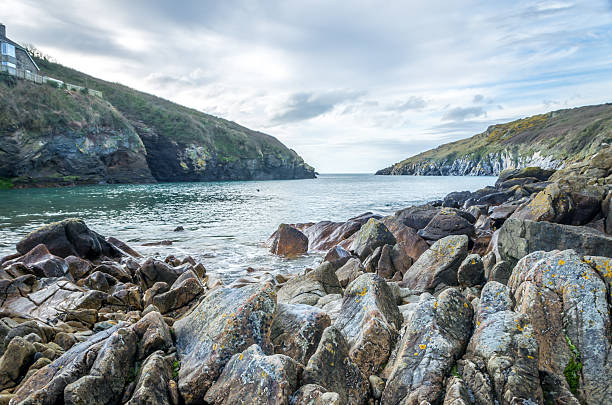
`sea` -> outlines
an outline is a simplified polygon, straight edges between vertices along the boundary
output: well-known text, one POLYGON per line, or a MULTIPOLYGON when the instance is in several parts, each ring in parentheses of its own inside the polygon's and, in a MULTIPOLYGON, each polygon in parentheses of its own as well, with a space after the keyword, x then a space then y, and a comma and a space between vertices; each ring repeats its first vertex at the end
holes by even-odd
POLYGON ((326 220, 343 221, 366 212, 388 215, 400 209, 442 198, 450 192, 468 190, 473 191, 495 183, 496 177, 452 176, 431 177, 417 176, 376 176, 372 174, 320 174, 316 179, 268 181, 202 182, 192 183, 164 183, 140 185, 104 185, 35 189, 0 190, 0 257, 14 253, 16 243, 29 232, 42 225, 72 217, 82 218, 90 228, 105 236, 112 236, 126 242, 143 256, 163 258, 171 254, 179 258, 189 255, 204 265, 209 273, 214 273, 227 282, 252 273, 284 274, 298 272, 317 265, 322 259, 321 253, 312 253, 296 259, 286 259, 270 254, 264 243, 281 223, 300 223, 326 220), (161 241, 172 241, 171 245, 143 246, 161 241), (174 232, 180 225, 185 231, 174 232))

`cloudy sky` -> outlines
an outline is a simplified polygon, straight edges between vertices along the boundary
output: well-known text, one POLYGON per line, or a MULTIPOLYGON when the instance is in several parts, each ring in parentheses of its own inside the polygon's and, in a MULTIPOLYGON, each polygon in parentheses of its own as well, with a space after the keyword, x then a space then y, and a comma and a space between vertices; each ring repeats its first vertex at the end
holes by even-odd
POLYGON ((370 172, 440 144, 482 132, 488 125, 551 110, 612 101, 612 0, 522 1, 431 0, 425 1, 367 1, 291 0, 269 1, 61 0, 4 0, 0 20, 7 25, 8 37, 20 43, 31 43, 63 64, 107 80, 119 82, 275 136, 295 150, 320 172, 370 172))

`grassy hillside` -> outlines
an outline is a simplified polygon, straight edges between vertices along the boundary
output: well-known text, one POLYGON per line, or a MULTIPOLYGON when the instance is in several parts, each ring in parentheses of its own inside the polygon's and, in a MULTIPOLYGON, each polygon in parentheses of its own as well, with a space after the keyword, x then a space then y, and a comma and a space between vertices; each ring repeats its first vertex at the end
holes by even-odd
POLYGON ((386 169, 381 170, 378 174, 425 174, 420 172, 429 167, 439 169, 451 167, 455 162, 462 162, 466 168, 473 167, 485 167, 492 164, 491 159, 496 159, 503 155, 505 159, 518 163, 531 161, 537 163, 538 160, 562 164, 569 161, 579 160, 592 155, 598 151, 602 143, 612 143, 612 104, 604 104, 556 111, 537 115, 503 124, 493 125, 484 132, 469 138, 446 144, 404 160, 386 169))

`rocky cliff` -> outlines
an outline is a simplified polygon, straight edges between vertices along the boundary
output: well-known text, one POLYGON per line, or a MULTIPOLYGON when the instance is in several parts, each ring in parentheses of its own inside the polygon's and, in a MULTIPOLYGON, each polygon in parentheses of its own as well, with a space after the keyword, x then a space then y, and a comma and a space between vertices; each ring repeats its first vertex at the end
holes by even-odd
POLYGON ((485 132, 466 139, 446 144, 407 159, 387 168, 377 171, 377 175, 499 175, 504 169, 521 168, 535 166, 550 169, 558 169, 570 162, 583 159, 594 154, 602 147, 612 142, 612 104, 604 104, 556 111, 489 127, 485 132))
POLYGON ((104 95, 103 99, 80 92, 22 81, 3 75, 0 80, 0 188, 109 183, 141 183, 164 181, 251 180, 314 178, 314 169, 305 163, 298 154, 273 137, 241 126, 235 123, 202 113, 118 84, 106 82, 54 63, 38 59, 43 74, 71 83, 102 91, 104 95))

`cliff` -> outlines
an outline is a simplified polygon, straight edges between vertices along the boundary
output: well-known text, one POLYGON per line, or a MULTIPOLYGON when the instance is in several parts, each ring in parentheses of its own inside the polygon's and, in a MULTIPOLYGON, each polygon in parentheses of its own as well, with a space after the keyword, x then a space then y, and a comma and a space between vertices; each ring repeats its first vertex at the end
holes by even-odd
POLYGON ((115 83, 110 83, 46 60, 36 59, 42 74, 67 82, 103 92, 103 99, 80 92, 34 84, 3 75, 0 80, 0 188, 109 183, 143 183, 161 181, 253 180, 315 178, 314 169, 305 163, 298 154, 273 137, 230 122, 115 83))
POLYGON ((409 158, 377 172, 378 175, 498 175, 504 169, 534 166, 551 169, 558 169, 570 162, 584 159, 599 151, 602 146, 612 142, 612 104, 604 104, 556 111, 517 120, 512 122, 490 126, 486 131, 469 138, 446 144, 409 158))

